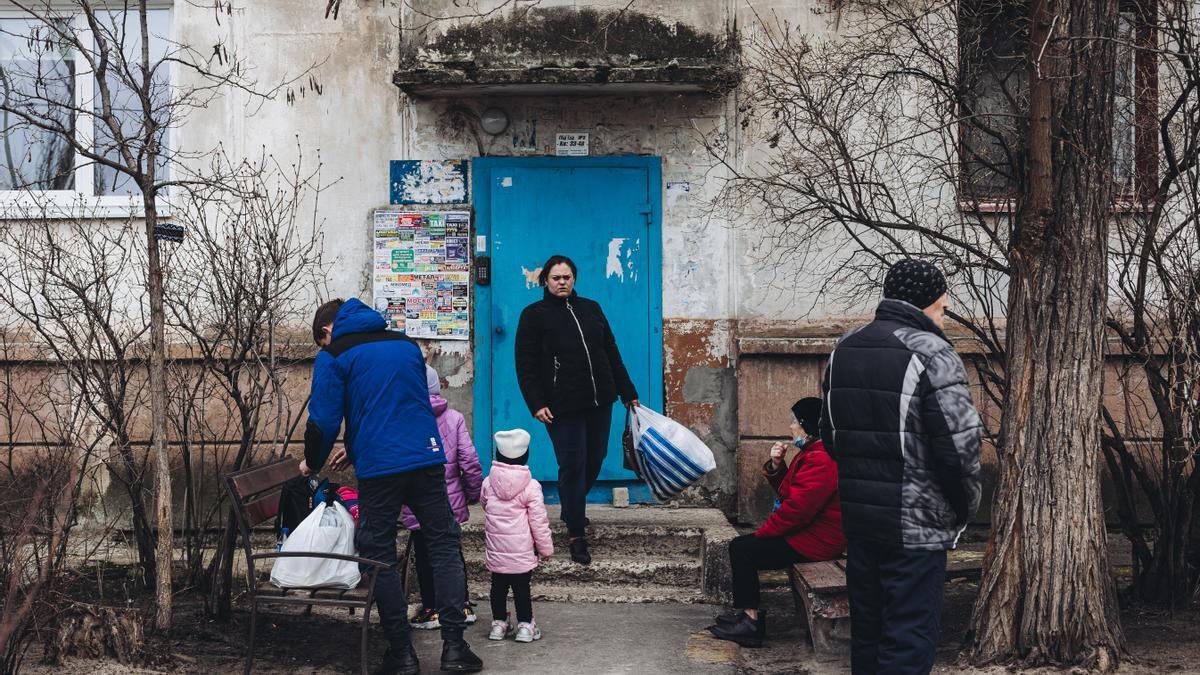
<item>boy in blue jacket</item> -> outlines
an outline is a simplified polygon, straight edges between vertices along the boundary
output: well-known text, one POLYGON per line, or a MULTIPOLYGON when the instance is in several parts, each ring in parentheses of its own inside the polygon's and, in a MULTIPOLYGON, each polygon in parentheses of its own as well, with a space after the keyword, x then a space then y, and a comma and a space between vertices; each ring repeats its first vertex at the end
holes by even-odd
POLYGON ((358 482, 360 519, 355 542, 361 556, 387 564, 390 568, 380 573, 375 588, 381 624, 390 646, 376 675, 416 674, 421 667, 411 643, 405 593, 397 570, 396 535, 402 507, 407 505, 421 524, 432 565, 443 640, 441 667, 443 671, 474 672, 482 669, 482 663, 463 639, 465 570, 459 550, 460 528, 450 508, 444 478, 445 457, 427 390, 424 358, 418 345, 404 334, 387 330, 384 317, 353 297, 349 301, 332 300, 318 307, 313 323, 313 338, 322 348, 315 359, 301 473, 308 475, 324 467, 345 419, 345 458, 353 464, 358 482))

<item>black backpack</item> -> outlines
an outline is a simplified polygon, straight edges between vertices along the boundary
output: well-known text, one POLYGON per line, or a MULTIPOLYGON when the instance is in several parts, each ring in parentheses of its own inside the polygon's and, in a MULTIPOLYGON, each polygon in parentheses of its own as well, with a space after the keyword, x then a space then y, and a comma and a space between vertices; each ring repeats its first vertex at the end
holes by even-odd
POLYGON ((318 503, 332 503, 336 498, 336 491, 339 486, 323 479, 318 483, 313 479, 303 476, 296 476, 284 482, 281 490, 279 510, 276 517, 274 529, 278 538, 283 528, 287 528, 289 533, 294 532, 298 525, 310 514, 318 503))

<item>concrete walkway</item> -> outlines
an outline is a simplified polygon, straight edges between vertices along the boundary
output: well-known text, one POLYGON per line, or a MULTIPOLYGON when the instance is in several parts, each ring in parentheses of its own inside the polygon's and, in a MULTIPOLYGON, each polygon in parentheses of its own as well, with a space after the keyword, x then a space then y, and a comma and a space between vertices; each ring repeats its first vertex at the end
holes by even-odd
MULTIPOLYGON (((491 617, 486 602, 478 605, 479 621, 467 630, 466 639, 485 662, 486 673, 561 674, 565 673, 594 674, 642 673, 699 675, 736 673, 739 652, 736 645, 712 639, 703 629, 720 609, 714 606, 672 604, 534 603, 535 614, 543 634, 542 640, 526 644, 511 641, 494 642, 487 639, 491 617)), ((440 658, 441 643, 439 631, 414 631, 414 640, 424 671, 434 672, 440 658)))

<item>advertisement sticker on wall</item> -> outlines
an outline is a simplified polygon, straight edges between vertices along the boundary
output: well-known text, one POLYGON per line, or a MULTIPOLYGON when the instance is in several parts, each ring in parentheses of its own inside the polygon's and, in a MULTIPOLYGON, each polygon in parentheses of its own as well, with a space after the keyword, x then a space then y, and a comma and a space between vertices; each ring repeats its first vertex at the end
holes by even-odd
POLYGON ((389 329, 401 331, 413 338, 455 340, 468 340, 470 336, 469 310, 470 268, 468 245, 470 234, 470 214, 464 211, 434 212, 418 212, 388 209, 376 211, 374 215, 374 248, 373 283, 374 307, 387 318, 389 329))

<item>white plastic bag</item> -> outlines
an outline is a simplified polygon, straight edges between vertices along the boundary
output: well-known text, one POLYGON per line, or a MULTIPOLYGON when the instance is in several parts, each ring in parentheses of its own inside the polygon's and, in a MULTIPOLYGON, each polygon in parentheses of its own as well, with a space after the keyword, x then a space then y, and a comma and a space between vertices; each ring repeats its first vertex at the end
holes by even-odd
POLYGON ((712 452, 697 436, 684 426, 648 408, 638 405, 630 416, 630 430, 636 449, 635 455, 641 475, 658 501, 668 501, 693 484, 717 466, 712 452))
MULTIPOLYGON (((354 542, 355 524, 352 517, 342 504, 334 502, 331 506, 321 503, 301 522, 280 548, 281 552, 307 552, 332 553, 353 556, 357 555, 354 542)), ((308 557, 286 557, 276 559, 271 574, 271 582, 282 588, 308 588, 327 587, 353 589, 359 584, 360 573, 356 562, 308 557)))

